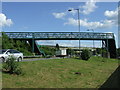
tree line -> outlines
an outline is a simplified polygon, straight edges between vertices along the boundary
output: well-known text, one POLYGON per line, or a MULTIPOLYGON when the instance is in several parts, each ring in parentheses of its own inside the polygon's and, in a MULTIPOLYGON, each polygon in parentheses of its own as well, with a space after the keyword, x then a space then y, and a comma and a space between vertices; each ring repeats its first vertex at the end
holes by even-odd
POLYGON ((25 55, 27 56, 28 55, 32 55, 31 47, 26 41, 22 40, 14 40, 9 38, 6 34, 2 33, 2 49, 13 49, 17 50, 21 52, 25 55))

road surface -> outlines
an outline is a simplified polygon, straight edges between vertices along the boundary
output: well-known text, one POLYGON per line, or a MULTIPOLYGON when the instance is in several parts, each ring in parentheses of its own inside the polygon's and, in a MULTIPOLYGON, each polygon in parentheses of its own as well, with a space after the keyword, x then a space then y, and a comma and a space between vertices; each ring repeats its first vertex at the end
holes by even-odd
POLYGON ((45 60, 56 59, 60 59, 60 57, 56 57, 52 58, 30 58, 26 59, 28 58, 22 60, 22 62, 28 61, 32 61, 45 60))

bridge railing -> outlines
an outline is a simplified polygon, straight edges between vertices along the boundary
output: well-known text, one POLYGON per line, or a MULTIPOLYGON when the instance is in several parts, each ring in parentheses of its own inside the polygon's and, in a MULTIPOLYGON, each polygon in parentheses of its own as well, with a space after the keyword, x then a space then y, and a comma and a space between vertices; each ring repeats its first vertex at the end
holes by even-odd
POLYGON ((7 34, 9 38, 20 39, 33 39, 31 38, 38 39, 44 39, 42 38, 47 39, 54 39, 52 38, 65 39, 67 38, 72 39, 79 39, 77 38, 84 39, 114 39, 114 34, 112 33, 99 33, 85 32, 79 32, 81 33, 77 32, 5 32, 6 36, 7 34))

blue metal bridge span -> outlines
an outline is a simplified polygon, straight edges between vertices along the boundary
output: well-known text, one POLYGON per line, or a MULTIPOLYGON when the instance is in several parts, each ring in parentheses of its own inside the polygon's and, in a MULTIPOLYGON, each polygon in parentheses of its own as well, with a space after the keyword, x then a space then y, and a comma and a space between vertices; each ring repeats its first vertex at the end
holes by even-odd
POLYGON ((112 33, 96 33, 88 32, 90 33, 86 32, 79 32, 81 33, 77 32, 5 32, 8 36, 9 37, 15 39, 28 39, 43 40, 80 40, 78 39, 85 40, 101 40, 110 39, 114 39, 114 34, 112 33))

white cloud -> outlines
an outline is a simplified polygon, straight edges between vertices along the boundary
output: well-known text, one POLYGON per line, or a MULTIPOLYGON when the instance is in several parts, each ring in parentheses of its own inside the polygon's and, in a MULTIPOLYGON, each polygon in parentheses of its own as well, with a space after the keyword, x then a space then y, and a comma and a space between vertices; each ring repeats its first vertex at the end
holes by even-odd
POLYGON ((8 18, 4 15, 6 14, 0 13, 0 27, 7 26, 11 26, 13 23, 11 19, 6 19, 8 18))
POLYGON ((63 13, 52 13, 55 17, 56 18, 62 18, 67 15, 65 14, 67 13, 61 12, 63 13))
POLYGON ((115 25, 118 25, 118 7, 117 9, 113 11, 107 10, 106 10, 104 14, 107 18, 109 20, 113 21, 115 25))
MULTIPOLYGON (((104 28, 110 28, 114 26, 117 26, 118 24, 118 7, 116 10, 112 11, 106 10, 104 13, 104 14, 106 17, 106 19, 104 20, 94 22, 90 22, 86 19, 82 20, 80 20, 80 25, 82 26, 91 29, 89 28, 94 29, 104 29, 102 28, 106 29, 104 28)), ((72 18, 68 18, 68 21, 63 24, 66 25, 70 25, 77 26, 78 24, 78 20, 76 20, 72 18)))
POLYGON ((38 42, 37 40, 38 44, 43 45, 51 45, 55 46, 56 44, 56 40, 38 40, 38 42))
MULTIPOLYGON (((87 28, 98 29, 102 28, 100 29, 104 28, 110 28, 114 26, 118 25, 118 7, 116 10, 112 11, 107 10, 104 12, 104 16, 105 15, 107 19, 101 21, 91 22, 90 23, 87 19, 81 20, 80 21, 80 25, 87 28)), ((63 24, 66 25, 71 25, 75 26, 78 25, 78 20, 72 18, 68 18, 68 21, 63 24)), ((87 7, 88 3, 90 3, 91 2, 87 2, 85 6, 83 6, 82 5, 82 9, 84 7, 85 9, 86 6, 86 9, 86 10, 84 9, 83 12, 85 10, 86 11, 88 10, 87 9, 86 5, 87 7)), ((92 5, 91 6, 92 8, 92 6, 95 7, 95 2, 90 4, 92 5)), ((93 9, 89 10, 92 11, 92 10, 93 9)), ((92 1, 94 0, 90 0, 92 1)), ((88 14, 87 12, 86 14, 88 14)))
POLYGON ((73 19, 74 18, 70 18, 67 20, 69 21, 63 24, 65 25, 69 24, 67 25, 73 25, 74 26, 78 25, 78 24, 77 20, 73 19))
POLYGON ((90 0, 86 2, 84 6, 79 6, 80 9, 83 9, 79 11, 82 13, 85 14, 91 14, 89 13, 94 12, 97 7, 96 4, 96 0, 90 0))
MULTIPOLYGON (((85 3, 86 4, 82 6, 78 6, 78 7, 80 11, 80 13, 85 14, 86 15, 92 13, 90 12, 94 12, 97 7, 96 4, 96 0, 89 0, 85 3)), ((69 12, 73 15, 74 15, 78 12, 75 10, 73 9, 75 8, 69 8, 69 9, 73 10, 69 12)))
MULTIPOLYGON (((108 28, 112 27, 112 25, 116 22, 114 22, 111 20, 105 20, 101 22, 96 22, 98 21, 94 22, 90 22, 86 19, 82 20, 80 20, 80 26, 81 26, 91 29, 95 29, 106 28, 110 27, 108 28)), ((77 26, 78 24, 78 20, 71 18, 69 18, 67 22, 63 24, 66 25, 70 25, 77 26)))
MULTIPOLYGON (((40 40, 38 41, 37 41, 39 45, 47 45, 56 46, 56 44, 59 44, 59 46, 68 47, 79 47, 78 42, 78 40, 69 40, 71 41, 67 40, 63 41, 65 40, 40 40)), ((81 41, 81 47, 93 47, 93 41, 81 41)), ((95 47, 100 47, 100 42, 99 41, 95 41, 95 47)))
MULTIPOLYGON (((106 19, 105 20, 97 21, 92 22, 91 20, 91 22, 86 19, 80 20, 80 25, 82 26, 91 29, 89 28, 94 29, 101 29, 110 28, 114 26, 117 26, 118 24, 118 7, 117 9, 113 11, 107 10, 104 12, 104 16, 106 16, 106 19)), ((85 14, 87 15, 95 11, 96 7, 97 9, 96 2, 99 0, 90 0, 86 2, 85 5, 81 6, 79 6, 80 12, 81 14, 85 14)), ((66 25, 70 25, 77 26, 78 24, 78 20, 77 20, 73 18, 64 18, 68 21, 63 24, 66 25)), ((53 15, 57 18, 62 18, 68 14, 68 12, 67 10, 66 12, 62 13, 53 13, 53 15)), ((73 11, 69 12, 70 13, 73 15, 75 15, 77 12, 78 11, 73 9, 75 8, 68 8, 72 10, 73 11)))
MULTIPOLYGON (((97 7, 96 4, 96 0, 90 0, 86 2, 85 5, 81 6, 78 6, 79 10, 80 8, 80 13, 85 14, 91 14, 89 13, 94 12, 97 7)), ((68 14, 68 11, 68 9, 66 12, 56 13, 52 13, 52 14, 54 17, 59 19, 62 18, 68 14)), ((70 13, 73 15, 74 15, 78 12, 75 10, 73 9, 75 8, 69 8, 69 9, 73 10, 69 12, 70 13)))
POLYGON ((118 9, 114 10, 116 11, 108 11, 110 10, 105 11, 104 15, 111 19, 117 19, 118 15, 118 9))

